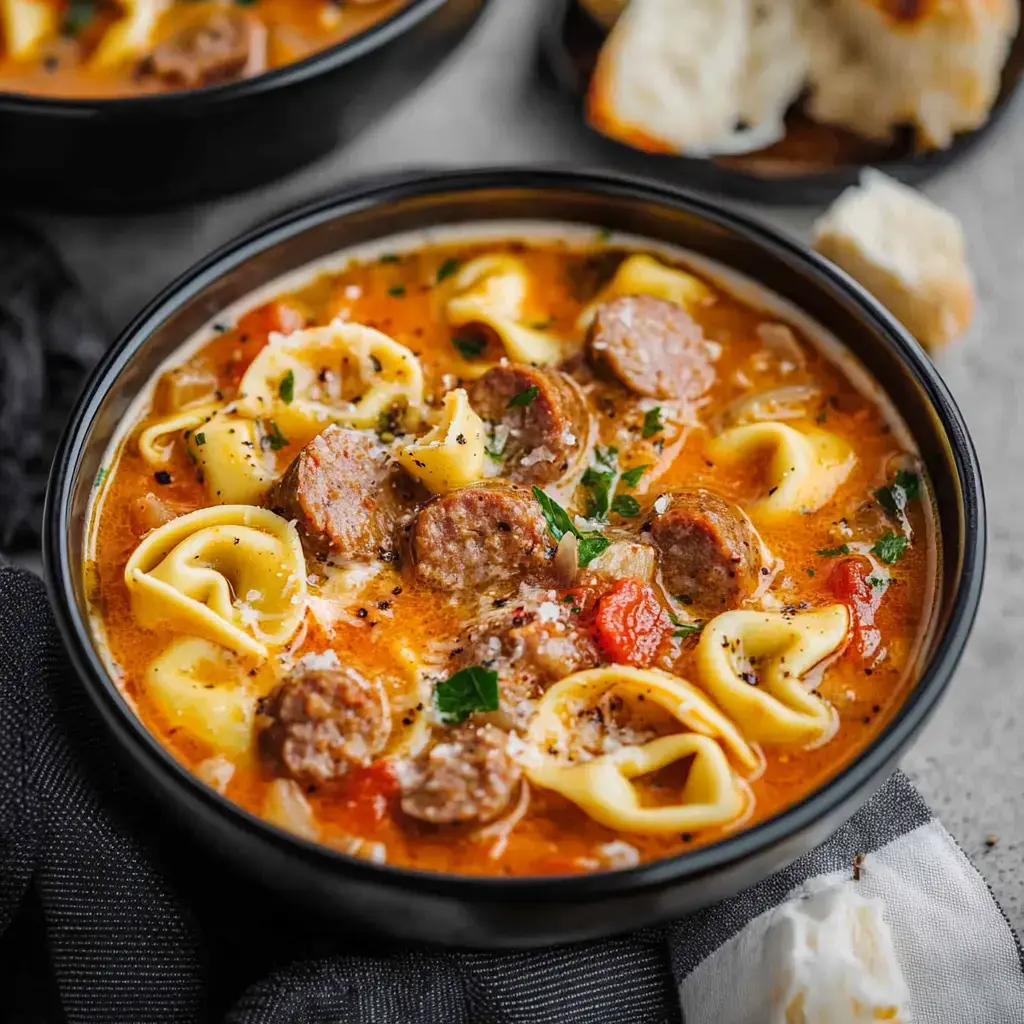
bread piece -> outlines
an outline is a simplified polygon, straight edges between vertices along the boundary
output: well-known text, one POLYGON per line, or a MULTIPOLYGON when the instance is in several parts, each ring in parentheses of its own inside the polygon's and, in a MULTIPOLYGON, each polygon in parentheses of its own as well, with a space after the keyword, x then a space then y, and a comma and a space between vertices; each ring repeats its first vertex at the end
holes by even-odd
POLYGON ((818 122, 838 125, 871 139, 887 140, 896 126, 913 124, 922 147, 948 147, 955 133, 979 127, 987 118, 998 92, 1001 74, 1018 21, 1018 0, 829 0, 807 6, 803 16, 803 32, 810 55, 810 90, 805 109, 818 122))
POLYGON ((741 0, 633 0, 616 23, 599 58, 588 96, 589 121, 605 134, 637 148, 698 156, 747 152, 764 147, 784 135, 784 112, 802 88, 808 63, 796 17, 797 0, 773 0, 769 3, 741 0))
POLYGON ((814 248, 848 273, 876 297, 929 349, 937 348, 964 332, 972 320, 975 301, 973 279, 965 258, 965 246, 961 225, 955 216, 912 189, 876 171, 865 170, 860 186, 846 190, 814 225, 814 248))

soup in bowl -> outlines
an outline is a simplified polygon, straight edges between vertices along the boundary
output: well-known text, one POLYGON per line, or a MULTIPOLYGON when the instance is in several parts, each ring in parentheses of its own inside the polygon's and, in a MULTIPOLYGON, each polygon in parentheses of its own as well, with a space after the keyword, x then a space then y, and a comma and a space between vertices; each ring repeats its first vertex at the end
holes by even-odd
MULTIPOLYGON (((101 673, 107 710, 161 761, 160 773, 274 843, 360 877, 376 902, 390 884, 460 906, 458 926, 396 922, 393 931, 491 945, 611 932, 712 898, 793 857, 868 794, 924 712, 937 652, 951 641, 950 599, 964 600, 959 574, 979 541, 964 542, 962 516, 938 510, 952 483, 940 449, 907 423, 920 414, 865 368, 835 332, 713 251, 661 236, 631 210, 607 227, 532 217, 480 220, 483 206, 508 218, 508 193, 480 196, 468 186, 445 203, 447 223, 411 228, 422 203, 395 204, 367 238, 365 208, 324 215, 325 235, 293 218, 260 234, 247 259, 301 241, 280 270, 257 283, 236 251, 241 278, 205 267, 174 296, 193 324, 164 334, 159 359, 100 371, 132 386, 72 426, 80 445, 89 422, 97 464, 91 487, 76 470, 81 522, 76 563, 58 571, 74 588, 75 644, 101 673), (599 923, 588 885, 609 877, 627 912, 599 923), (528 915, 552 895, 550 875, 575 911, 552 929, 528 915), (487 877, 527 888, 517 908, 487 877), (683 885, 689 864, 713 886, 683 885)), ((878 308, 813 257, 798 256, 862 310, 878 308)), ((606 188, 599 179, 581 192, 585 203, 606 188)), ((936 384, 918 357, 912 372, 936 384)))

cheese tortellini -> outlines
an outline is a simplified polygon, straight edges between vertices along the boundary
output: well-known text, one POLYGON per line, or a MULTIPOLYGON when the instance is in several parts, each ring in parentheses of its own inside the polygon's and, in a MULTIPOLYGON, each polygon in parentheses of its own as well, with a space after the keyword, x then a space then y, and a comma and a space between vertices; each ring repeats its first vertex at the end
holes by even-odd
POLYGON ((415 354, 382 332, 360 324, 335 321, 327 326, 300 330, 287 335, 274 334, 247 369, 241 381, 237 413, 253 418, 270 417, 291 440, 293 434, 308 439, 331 423, 357 428, 377 428, 382 417, 397 409, 406 411, 407 418, 415 421, 423 403, 424 386, 422 368, 415 354))
POLYGON ((206 403, 185 408, 152 423, 138 435, 137 446, 141 456, 151 466, 166 465, 172 455, 174 442, 177 437, 193 430, 209 421, 221 408, 220 403, 206 403))
MULTIPOLYGON (((536 365, 556 365, 569 355, 561 341, 521 322, 529 290, 530 281, 527 269, 521 261, 511 256, 495 255, 479 257, 464 265, 454 279, 454 293, 447 303, 446 312, 449 323, 455 328, 471 325, 482 325, 491 329, 498 335, 511 361, 536 365)), ((474 364, 474 370, 482 374, 491 364, 474 364)))
POLYGON ((0 28, 7 52, 16 60, 31 60, 43 43, 57 34, 59 9, 51 0, 0 0, 0 28))
POLYGON ((802 431, 781 422, 760 422, 728 429, 710 442, 707 450, 709 459, 728 464, 754 460, 767 454, 768 460, 763 479, 764 496, 745 507, 753 519, 767 521, 796 513, 816 511, 825 505, 848 476, 857 460, 848 443, 832 433, 815 428, 802 431))
POLYGON ((460 388, 446 393, 440 422, 429 432, 414 442, 398 449, 395 458, 412 476, 418 479, 433 493, 442 493, 480 480, 484 474, 485 446, 485 429, 482 420, 472 408, 465 390, 460 388))
POLYGON ((805 746, 829 739, 836 727, 835 713, 828 703, 811 691, 805 675, 843 645, 849 628, 849 612, 844 604, 835 604, 819 609, 794 613, 735 610, 718 615, 704 629, 698 647, 698 664, 702 688, 731 716, 748 740, 772 745, 805 746))
POLYGON ((169 0, 120 0, 125 14, 104 33, 91 59, 93 66, 100 68, 112 68, 136 59, 149 49, 161 15, 169 5, 169 0))
POLYGON ((307 600, 305 560, 296 527, 268 510, 244 505, 228 505, 198 510, 175 519, 150 533, 138 546, 126 565, 125 580, 131 594, 133 614, 143 628, 166 628, 211 640, 235 653, 266 659, 269 645, 282 645, 292 636, 304 618, 307 600))
POLYGON ((649 833, 677 832, 725 824, 741 816, 749 803, 744 786, 732 768, 727 752, 750 773, 760 768, 760 760, 731 721, 715 708, 702 692, 684 680, 659 670, 613 666, 577 672, 551 687, 542 698, 528 732, 528 743, 536 760, 525 764, 526 775, 534 785, 554 790, 576 804, 599 823, 618 830, 649 833), (681 723, 688 731, 659 736, 641 744, 629 744, 586 760, 572 754, 572 721, 612 690, 625 699, 657 706, 681 723), (693 760, 677 804, 644 807, 632 780, 690 756, 693 760))
POLYGON ((202 472, 205 485, 210 498, 216 503, 246 505, 258 503, 276 480, 272 455, 263 447, 263 437, 258 422, 235 415, 225 410, 216 414, 185 434, 186 447, 192 459, 202 472))
POLYGON ((251 748, 257 701, 273 684, 273 674, 266 671, 250 676, 250 667, 225 648, 202 638, 178 637, 151 662, 145 674, 145 692, 171 727, 181 729, 189 736, 207 743, 218 752, 230 758, 245 754, 251 748))
POLYGON ((582 311, 577 321, 578 329, 585 332, 593 320, 599 306, 616 298, 631 295, 647 295, 669 301, 690 309, 711 301, 715 293, 695 276, 679 269, 670 267, 647 255, 638 254, 628 257, 621 263, 612 279, 593 302, 582 311))

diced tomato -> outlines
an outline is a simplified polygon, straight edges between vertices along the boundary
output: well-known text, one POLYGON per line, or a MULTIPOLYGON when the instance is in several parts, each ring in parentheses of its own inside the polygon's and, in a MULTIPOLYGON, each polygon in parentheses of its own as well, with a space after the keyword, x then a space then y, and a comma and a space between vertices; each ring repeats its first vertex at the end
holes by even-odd
POLYGON ((644 667, 651 664, 670 624, 669 620, 653 589, 636 578, 625 578, 618 581, 599 601, 595 621, 595 636, 599 648, 612 662, 644 667))
POLYGON ((371 829, 382 822, 389 814, 400 790, 398 780, 391 765, 386 761, 376 761, 368 766, 350 770, 342 782, 340 796, 347 813, 347 820, 351 821, 357 829, 371 829))
POLYGON ((868 582, 868 573, 861 558, 850 558, 838 563, 833 570, 829 580, 830 587, 836 598, 849 606, 852 623, 852 638, 850 649, 866 660, 876 652, 881 642, 881 633, 875 626, 874 617, 882 598, 882 589, 874 587, 868 582))

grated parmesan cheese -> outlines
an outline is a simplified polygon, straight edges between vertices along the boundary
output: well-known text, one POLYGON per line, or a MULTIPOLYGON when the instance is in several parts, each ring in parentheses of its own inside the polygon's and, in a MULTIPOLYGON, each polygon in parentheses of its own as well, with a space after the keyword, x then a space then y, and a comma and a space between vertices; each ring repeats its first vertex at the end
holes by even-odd
POLYGON ((332 649, 328 649, 318 654, 311 652, 304 655, 297 661, 297 667, 311 671, 321 671, 341 668, 337 653, 332 649))

